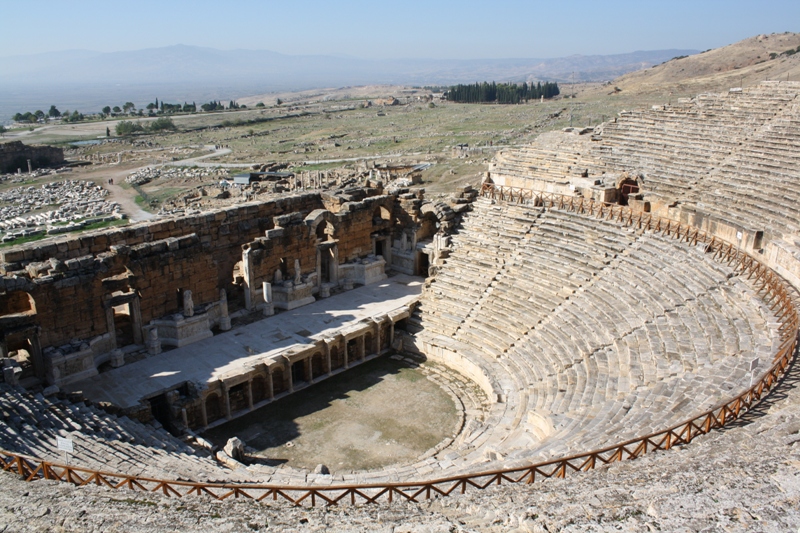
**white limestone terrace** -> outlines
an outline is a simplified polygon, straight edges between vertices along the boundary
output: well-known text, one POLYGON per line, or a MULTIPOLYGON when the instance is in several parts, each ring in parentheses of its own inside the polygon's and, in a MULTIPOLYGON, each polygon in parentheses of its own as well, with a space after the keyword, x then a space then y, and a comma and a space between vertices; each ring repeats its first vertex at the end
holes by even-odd
POLYGON ((380 282, 357 288, 275 316, 220 334, 208 339, 121 367, 69 385, 66 389, 73 392, 79 391, 87 398, 96 402, 109 402, 123 409, 136 406, 141 399, 172 389, 186 382, 196 382, 201 389, 224 376, 241 372, 259 362, 277 357, 289 350, 330 337, 369 318, 384 316, 400 309, 407 309, 419 296, 423 280, 415 276, 397 275, 380 282))

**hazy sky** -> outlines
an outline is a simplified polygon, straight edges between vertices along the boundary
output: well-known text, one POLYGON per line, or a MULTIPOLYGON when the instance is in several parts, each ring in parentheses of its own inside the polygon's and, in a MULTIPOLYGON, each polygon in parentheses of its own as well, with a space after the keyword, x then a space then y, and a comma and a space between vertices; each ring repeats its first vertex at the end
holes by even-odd
POLYGON ((575 54, 609 54, 672 48, 706 50, 762 33, 800 31, 800 0, 672 0, 667 2, 606 0, 493 1, 451 0, 416 1, 354 0, 247 0, 203 1, 138 0, 134 2, 82 0, 0 0, 2 46, 0 56, 78 49, 117 51, 185 44, 225 49, 264 49, 289 54, 332 54, 371 58, 454 58, 557 57, 575 54))

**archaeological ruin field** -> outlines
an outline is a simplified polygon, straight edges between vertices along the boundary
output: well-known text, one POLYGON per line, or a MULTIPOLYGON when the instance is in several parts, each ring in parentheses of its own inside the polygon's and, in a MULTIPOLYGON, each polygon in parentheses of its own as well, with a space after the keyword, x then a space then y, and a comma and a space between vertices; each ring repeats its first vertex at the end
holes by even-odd
MULTIPOLYGON (((799 523, 797 346, 800 249, 800 82, 770 80, 703 93, 670 94, 583 87, 577 97, 512 106, 452 104, 409 91, 396 106, 370 98, 307 100, 216 116, 180 116, 177 132, 62 147, 71 170, 8 175, 0 185, 0 202, 33 197, 41 209, 10 211, 6 231, 71 224, 68 231, 21 234, 0 247, 1 455, 4 471, 29 484, 8 483, 44 507, 66 496, 79 507, 98 500, 103 511, 74 521, 97 529, 99 517, 127 511, 184 525, 201 516, 216 529, 306 525, 335 531, 405 523, 409 530, 585 530, 605 520, 628 530, 675 530, 682 526, 783 531, 799 523)), ((40 143, 62 134, 55 129, 30 133, 40 143)))

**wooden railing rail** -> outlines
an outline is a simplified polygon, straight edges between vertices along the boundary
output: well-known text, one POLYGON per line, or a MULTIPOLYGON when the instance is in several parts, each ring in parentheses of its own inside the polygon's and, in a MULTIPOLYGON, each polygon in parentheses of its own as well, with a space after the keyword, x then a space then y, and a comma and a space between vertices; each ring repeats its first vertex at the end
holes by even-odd
POLYGON ((255 501, 284 500, 294 505, 334 505, 343 502, 351 504, 402 501, 415 502, 507 483, 530 483, 549 478, 563 478, 572 473, 587 471, 606 464, 635 459, 649 453, 689 443, 695 438, 730 423, 749 410, 773 389, 787 369, 797 350, 798 314, 785 281, 756 259, 731 244, 692 227, 624 207, 586 199, 485 184, 480 192, 485 196, 509 202, 526 202, 620 222, 627 226, 658 232, 694 244, 705 244, 705 252, 714 254, 714 258, 732 265, 756 287, 760 296, 780 321, 780 346, 770 366, 751 387, 717 406, 669 428, 601 449, 517 468, 504 469, 416 482, 306 486, 289 486, 248 483, 215 483, 172 481, 107 472, 52 462, 0 449, 0 464, 4 470, 15 473, 25 480, 46 479, 63 481, 79 486, 91 484, 115 489, 124 488, 136 491, 157 492, 170 497, 205 495, 215 499, 241 498, 255 501))

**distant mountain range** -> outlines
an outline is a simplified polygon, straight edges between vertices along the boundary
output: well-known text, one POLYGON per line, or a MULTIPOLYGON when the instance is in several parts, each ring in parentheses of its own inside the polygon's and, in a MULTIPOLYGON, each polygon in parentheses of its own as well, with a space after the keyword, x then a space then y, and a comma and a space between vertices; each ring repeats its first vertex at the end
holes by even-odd
POLYGON ((177 45, 168 47, 109 53, 75 50, 32 55, 0 57, 0 122, 17 111, 45 109, 51 105, 88 112, 129 100, 140 106, 157 98, 169 101, 201 101, 211 99, 234 99, 251 94, 315 88, 373 84, 421 85, 442 85, 480 81, 602 81, 664 62, 674 57, 695 54, 696 50, 670 50, 642 51, 613 55, 574 56, 547 59, 535 58, 461 60, 392 59, 368 60, 349 57, 316 55, 287 55, 264 50, 221 50, 192 46, 177 45))

